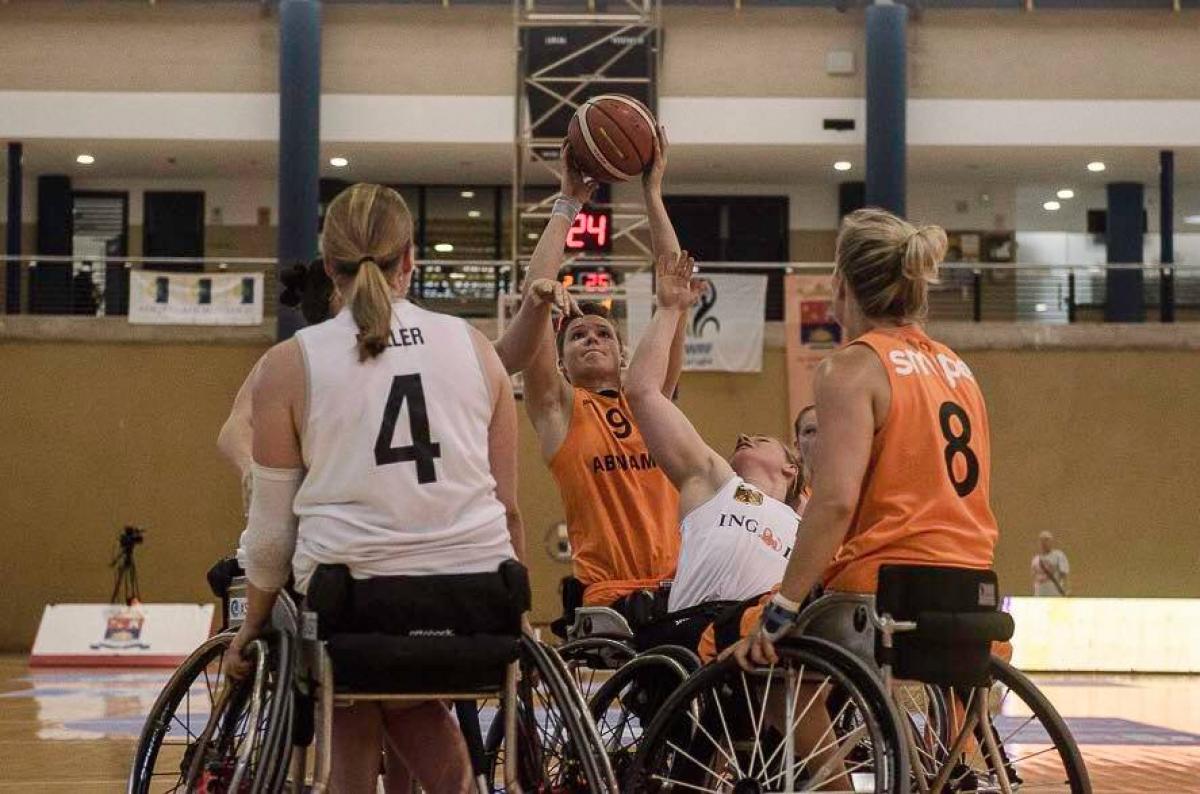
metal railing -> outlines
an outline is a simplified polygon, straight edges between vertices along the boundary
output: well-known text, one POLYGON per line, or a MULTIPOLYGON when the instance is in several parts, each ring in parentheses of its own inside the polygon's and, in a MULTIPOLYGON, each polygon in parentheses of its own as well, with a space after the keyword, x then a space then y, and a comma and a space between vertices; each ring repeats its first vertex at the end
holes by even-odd
MULTIPOLYGON (((1047 265, 996 263, 943 263, 938 283, 929 290, 931 320, 1057 324, 1103 321, 1110 273, 1125 274, 1120 288, 1140 290, 1146 321, 1200 321, 1200 265, 1047 265)), ((269 258, 170 258, 41 256, 37 257, 0 257, 7 278, 0 279, 0 303, 9 313, 90 316, 122 316, 129 312, 129 272, 142 269, 163 272, 264 273, 265 316, 274 318, 279 290, 276 260, 269 258)), ((467 316, 494 316, 498 296, 515 288, 511 262, 494 260, 460 261, 419 261, 412 288, 413 296, 432 309, 467 316)), ((756 272, 770 275, 767 320, 782 320, 782 274, 831 275, 831 262, 701 262, 701 272, 756 272)), ((649 264, 636 258, 593 260, 580 258, 568 261, 565 272, 602 268, 613 274, 612 284, 619 290, 625 272, 644 271, 649 264)))

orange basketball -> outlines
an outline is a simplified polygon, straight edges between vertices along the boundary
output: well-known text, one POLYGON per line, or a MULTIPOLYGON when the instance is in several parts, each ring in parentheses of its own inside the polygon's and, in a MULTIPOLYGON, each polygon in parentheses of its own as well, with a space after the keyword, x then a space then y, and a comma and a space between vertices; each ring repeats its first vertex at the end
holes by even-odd
POLYGON ((629 96, 612 94, 593 97, 579 107, 570 121, 567 136, 571 155, 584 173, 598 181, 608 183, 627 181, 640 175, 653 163, 656 122, 647 107, 629 96))

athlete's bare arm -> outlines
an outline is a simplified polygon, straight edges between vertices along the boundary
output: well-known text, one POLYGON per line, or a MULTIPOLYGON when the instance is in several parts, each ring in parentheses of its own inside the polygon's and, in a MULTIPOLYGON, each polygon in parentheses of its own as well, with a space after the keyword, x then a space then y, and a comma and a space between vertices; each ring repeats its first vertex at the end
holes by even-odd
MULTIPOLYGON (((651 167, 643 176, 643 191, 650 233, 652 254, 656 262, 665 257, 678 257, 681 249, 676 233, 667 213, 663 199, 662 188, 667 161, 668 142, 664 128, 659 126, 655 140, 655 156, 651 167)), ((673 396, 682 370, 684 361, 683 348, 687 315, 686 310, 679 318, 670 347, 670 354, 666 373, 662 387, 663 394, 669 398, 673 396)))
POLYGON ((513 547, 518 560, 525 561, 525 540, 523 523, 517 496, 518 470, 517 447, 518 437, 516 407, 510 380, 496 351, 483 334, 471 328, 472 340, 493 400, 493 411, 488 431, 488 442, 490 470, 496 483, 496 497, 504 505, 507 525, 513 547))
POLYGON ((639 428, 649 451, 679 492, 681 518, 710 498, 735 474, 730 464, 707 445, 684 414, 660 388, 668 368, 669 346, 679 322, 695 299, 690 279, 694 264, 684 252, 678 256, 665 256, 656 263, 656 291, 658 306, 636 350, 625 384, 625 391, 639 428))
MULTIPOLYGON (((547 319, 542 334, 524 371, 525 405, 538 436, 543 458, 548 461, 552 459, 565 440, 569 427, 573 402, 573 389, 560 372, 551 324, 547 319)), ((557 281, 567 236, 573 220, 557 214, 551 216, 533 252, 524 288, 527 295, 538 280, 546 279, 557 281)), ((587 202, 595 188, 587 183, 564 149, 564 167, 561 189, 563 194, 581 202, 587 202)))
POLYGON ((252 460, 252 427, 251 416, 253 384, 265 358, 265 353, 256 363, 239 388, 229 415, 221 429, 217 441, 218 450, 244 477, 249 471, 252 460))
POLYGON ((781 591, 785 597, 801 602, 818 580, 844 538, 858 504, 876 429, 881 426, 890 406, 890 388, 887 375, 877 355, 865 345, 850 345, 826 359, 817 369, 814 381, 815 402, 821 425, 816 444, 814 470, 820 472, 797 534, 795 548, 801 552, 790 556, 781 591))
MULTIPOLYGON (((261 466, 278 469, 300 469, 303 465, 299 439, 300 422, 305 406, 306 378, 299 342, 294 338, 275 345, 264 357, 258 375, 254 380, 252 396, 253 461, 261 466)), ((241 651, 250 639, 260 633, 268 621, 278 591, 263 590, 247 582, 247 612, 244 623, 232 645, 225 664, 229 672, 244 676, 249 664, 241 659, 241 651)))
POLYGON ((494 344, 495 352, 509 375, 524 371, 532 363, 549 325, 553 309, 557 309, 565 316, 578 315, 578 307, 561 282, 550 279, 538 279, 530 282, 520 308, 505 332, 494 344))

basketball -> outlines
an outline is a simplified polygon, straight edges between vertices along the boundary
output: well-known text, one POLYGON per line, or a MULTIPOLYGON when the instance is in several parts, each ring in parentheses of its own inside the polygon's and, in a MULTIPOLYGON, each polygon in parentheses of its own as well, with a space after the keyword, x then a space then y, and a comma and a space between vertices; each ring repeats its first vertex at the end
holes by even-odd
POLYGON ((606 183, 623 182, 634 178, 647 169, 653 161, 656 123, 648 108, 629 96, 612 94, 597 96, 583 103, 570 120, 567 137, 571 154, 583 172, 597 181, 606 183))

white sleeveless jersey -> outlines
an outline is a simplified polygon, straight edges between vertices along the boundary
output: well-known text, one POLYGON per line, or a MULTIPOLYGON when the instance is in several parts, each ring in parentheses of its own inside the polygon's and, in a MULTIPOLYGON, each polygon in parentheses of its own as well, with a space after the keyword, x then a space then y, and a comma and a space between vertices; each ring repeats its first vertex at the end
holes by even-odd
POLYGON ((735 475, 710 499, 690 512, 681 522, 682 544, 676 573, 669 596, 668 611, 676 611, 707 602, 724 600, 741 601, 766 592, 781 582, 794 543, 799 522, 797 514, 785 504, 763 493, 735 475))
POLYGON ((301 444, 307 472, 293 505, 300 524, 294 563, 298 587, 303 591, 314 567, 321 563, 346 563, 355 577, 486 572, 496 570, 502 561, 514 557, 505 515, 490 468, 488 444, 493 398, 465 320, 423 310, 405 300, 394 303, 389 345, 378 357, 359 362, 355 343, 358 331, 348 308, 326 322, 301 330, 297 335, 307 370, 307 402, 301 444))

